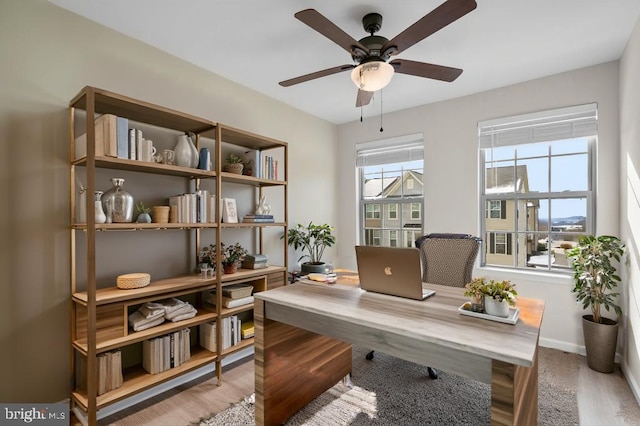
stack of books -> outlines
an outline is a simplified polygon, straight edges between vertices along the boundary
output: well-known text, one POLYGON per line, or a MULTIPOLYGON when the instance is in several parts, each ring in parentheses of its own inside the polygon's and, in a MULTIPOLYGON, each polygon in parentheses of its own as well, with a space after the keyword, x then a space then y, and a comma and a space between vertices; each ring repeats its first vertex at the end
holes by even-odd
MULTIPOLYGON (((121 354, 120 349, 103 353, 97 355, 98 373, 98 395, 102 395, 112 390, 119 388, 123 383, 121 354)), ((78 365, 78 387, 82 390, 86 391, 86 358, 81 356, 78 365)))
POLYGON ((245 223, 273 223, 274 221, 274 216, 270 214, 249 214, 244 216, 243 221, 245 223))
POLYGON ((151 374, 156 374, 181 365, 190 359, 190 339, 189 337, 190 329, 186 328, 166 335, 144 341, 142 346, 143 350, 142 365, 145 370, 151 374))
POLYGON ((241 337, 242 339, 246 339, 250 338, 254 336, 254 325, 253 321, 246 321, 248 322, 243 322, 240 327, 241 329, 241 337))
POLYGON ((266 268, 268 265, 267 260, 268 262, 268 256, 263 254, 254 254, 252 255, 248 255, 243 259, 242 264, 242 268, 249 269, 259 269, 266 268))

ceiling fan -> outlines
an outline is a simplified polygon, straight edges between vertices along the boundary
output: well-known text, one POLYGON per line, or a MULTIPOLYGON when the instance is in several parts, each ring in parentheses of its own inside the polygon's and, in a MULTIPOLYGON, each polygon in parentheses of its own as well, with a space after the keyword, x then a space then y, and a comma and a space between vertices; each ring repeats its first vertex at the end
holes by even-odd
POLYGON ((356 107, 367 105, 375 92, 388 84, 395 72, 448 82, 452 82, 462 73, 461 69, 402 59, 395 59, 389 62, 390 57, 398 54, 477 8, 476 0, 448 0, 407 28, 391 40, 375 34, 381 29, 382 17, 379 13, 369 13, 362 19, 364 30, 371 35, 357 41, 321 14, 314 9, 301 10, 294 15, 297 19, 331 40, 350 53, 355 64, 347 64, 315 72, 280 82, 281 86, 287 87, 315 79, 350 70, 352 80, 358 88, 356 107))

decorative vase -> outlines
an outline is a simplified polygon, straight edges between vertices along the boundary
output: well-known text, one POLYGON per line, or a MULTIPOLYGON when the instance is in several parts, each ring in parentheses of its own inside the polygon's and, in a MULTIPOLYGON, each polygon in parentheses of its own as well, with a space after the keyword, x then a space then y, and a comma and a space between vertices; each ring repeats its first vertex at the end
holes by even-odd
POLYGON ((105 192, 102 197, 102 202, 107 218, 107 222, 110 218, 112 223, 128 223, 133 221, 134 198, 128 192, 123 189, 124 179, 120 178, 111 178, 112 188, 105 192))
POLYGON ((178 136, 178 141, 174 149, 175 155, 175 163, 177 166, 195 168, 197 167, 199 157, 198 152, 190 137, 187 134, 178 136))
POLYGON ((149 213, 143 212, 138 215, 136 221, 138 223, 151 223, 152 221, 151 217, 149 213))
POLYGON ((266 198, 263 194, 260 198, 259 204, 257 206, 255 212, 256 215, 266 215, 270 214, 271 210, 271 206, 266 202, 266 198))
POLYGON ((209 171, 211 170, 210 163, 210 152, 208 148, 201 148, 199 156, 199 159, 197 167, 199 169, 209 171))
POLYGON ((94 195, 95 215, 95 223, 101 224, 106 222, 106 216, 103 207, 101 199, 103 192, 101 191, 95 191, 94 195))
POLYGON ((483 297, 481 296, 479 297, 475 297, 471 298, 471 311, 480 313, 484 312, 484 310, 483 297))
POLYGON ((484 310, 486 314, 501 317, 508 317, 509 313, 509 303, 505 300, 499 300, 495 299, 490 296, 484 296, 484 310))
POLYGON ((225 274, 232 274, 237 272, 238 265, 234 262, 235 263, 227 264, 223 264, 223 269, 225 274))

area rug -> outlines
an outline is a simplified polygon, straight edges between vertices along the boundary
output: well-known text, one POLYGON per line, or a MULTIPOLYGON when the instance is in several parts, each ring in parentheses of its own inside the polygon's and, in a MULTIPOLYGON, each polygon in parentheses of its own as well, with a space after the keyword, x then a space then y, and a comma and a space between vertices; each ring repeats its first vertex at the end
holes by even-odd
MULTIPOLYGON (((286 426, 369 425, 490 425, 490 386, 441 371, 437 380, 430 380, 425 367, 376 352, 374 360, 365 361, 366 349, 353 347, 353 370, 350 385, 340 382, 317 398, 286 422, 286 426)), ((575 393, 577 377, 577 362, 558 362, 557 356, 571 357, 573 355, 541 348, 539 360, 539 400, 538 425, 579 425, 578 408, 575 393)), ((254 396, 250 395, 214 417, 200 421, 200 426, 254 425, 254 396)))

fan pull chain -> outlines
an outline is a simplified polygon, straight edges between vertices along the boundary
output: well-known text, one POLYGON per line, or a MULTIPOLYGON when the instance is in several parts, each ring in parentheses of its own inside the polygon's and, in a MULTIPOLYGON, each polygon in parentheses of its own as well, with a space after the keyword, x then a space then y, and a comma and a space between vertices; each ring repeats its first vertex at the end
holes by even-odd
POLYGON ((380 132, 383 132, 382 119, 383 110, 382 107, 382 90, 380 90, 380 125, 380 132))

